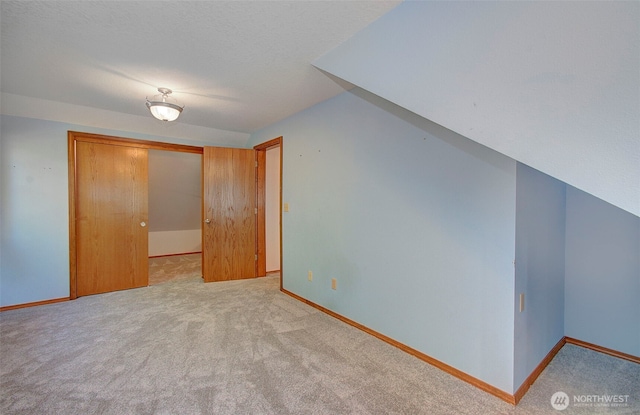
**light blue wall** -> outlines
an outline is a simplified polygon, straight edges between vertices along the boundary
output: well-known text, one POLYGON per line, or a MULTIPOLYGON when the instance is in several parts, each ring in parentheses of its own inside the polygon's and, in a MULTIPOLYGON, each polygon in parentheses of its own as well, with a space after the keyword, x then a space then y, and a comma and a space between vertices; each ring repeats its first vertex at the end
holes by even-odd
MULTIPOLYGON (((640 218, 566 185, 566 232, 562 224, 562 192, 565 185, 362 90, 354 89, 253 134, 250 145, 284 135, 283 196, 291 210, 283 216, 285 288, 440 360, 511 394, 563 334, 627 353, 640 355, 640 218), (564 299, 560 294, 562 248, 558 244, 565 237, 564 299), (518 293, 526 292, 525 313, 517 313, 518 293), (330 278, 338 278, 338 291, 330 290, 330 278), (513 258, 518 257, 514 288, 513 258), (307 270, 313 270, 314 282, 307 281, 307 270), (564 300, 564 329, 560 308, 564 300)), ((68 233, 67 130, 194 145, 201 143, 17 117, 0 117, 0 306, 6 306, 69 296, 68 233)))
POLYGON ((523 164, 517 163, 516 215, 516 276, 514 314, 515 312, 515 343, 514 384, 517 389, 548 353, 564 336, 564 309, 565 233, 565 184, 523 164), (524 310, 520 312, 519 293, 525 293, 524 310))
POLYGON ((358 89, 351 93, 344 93, 252 135, 249 143, 253 145, 283 135, 283 201, 289 203, 290 211, 283 214, 283 258, 284 288, 463 371, 509 393, 513 390, 513 323, 516 162, 358 89), (337 291, 330 288, 331 278, 337 278, 337 291), (313 271, 313 282, 307 280, 308 270, 313 271))
POLYGON ((0 305, 4 306, 65 297, 69 297, 68 178, 66 132, 63 126, 55 123, 7 116, 0 116, 1 157, 0 162, 1 209, 0 250, 0 305))
POLYGON ((565 305, 565 335, 640 357, 640 218, 567 185, 565 305))
MULTIPOLYGON (((147 140, 202 146, 202 142, 182 139, 151 136, 135 133, 93 128, 57 122, 2 115, 0 119, 0 184, 1 188, 0 235, 0 306, 5 306, 69 297, 69 252, 67 132, 71 130, 147 140)), ((215 145, 213 136, 211 145, 215 145)))

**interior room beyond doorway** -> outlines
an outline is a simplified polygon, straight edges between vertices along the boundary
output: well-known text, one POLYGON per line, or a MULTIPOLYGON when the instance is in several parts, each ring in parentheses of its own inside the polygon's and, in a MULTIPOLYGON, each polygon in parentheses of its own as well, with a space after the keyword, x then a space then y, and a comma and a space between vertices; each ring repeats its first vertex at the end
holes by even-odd
POLYGON ((202 199, 202 156, 198 154, 151 149, 149 155, 149 286, 177 279, 202 277, 201 253, 202 249, 202 223, 201 219, 202 199))

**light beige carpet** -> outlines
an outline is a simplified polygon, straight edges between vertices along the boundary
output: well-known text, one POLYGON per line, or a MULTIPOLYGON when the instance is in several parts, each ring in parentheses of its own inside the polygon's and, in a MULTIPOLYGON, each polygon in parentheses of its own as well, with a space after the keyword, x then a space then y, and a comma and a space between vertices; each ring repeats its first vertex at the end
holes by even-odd
POLYGON ((155 285, 167 282, 198 277, 202 277, 202 272, 201 253, 192 254, 178 255, 149 258, 149 285, 155 285))
POLYGON ((537 415, 542 414, 623 415, 640 414, 640 365, 570 345, 563 347, 516 408, 387 344, 280 292, 278 276, 207 284, 197 277, 148 287, 83 297, 73 301, 0 312, 0 415, 56 414, 147 415, 314 415, 537 415), (626 407, 576 406, 572 396, 626 395, 626 407), (561 413, 551 407, 551 397, 560 390, 571 396, 571 406, 561 413))

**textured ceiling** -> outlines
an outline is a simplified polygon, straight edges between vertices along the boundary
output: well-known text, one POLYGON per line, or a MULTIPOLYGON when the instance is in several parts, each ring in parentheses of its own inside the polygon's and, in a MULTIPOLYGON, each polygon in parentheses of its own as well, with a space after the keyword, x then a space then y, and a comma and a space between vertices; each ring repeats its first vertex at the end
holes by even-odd
POLYGON ((331 79, 310 64, 316 58, 332 49, 397 5, 399 1, 124 1, 27 1, 4 1, 0 2, 1 44, 0 88, 3 93, 71 104, 150 118, 144 103, 145 97, 157 94, 156 87, 167 87, 174 90, 174 97, 187 107, 178 121, 184 124, 247 133, 254 131, 342 92, 347 85, 331 79))
POLYGON ((493 1, 457 2, 421 2, 407 1, 314 62, 321 69, 438 124, 639 216, 640 209, 640 2, 515 2, 493 1))

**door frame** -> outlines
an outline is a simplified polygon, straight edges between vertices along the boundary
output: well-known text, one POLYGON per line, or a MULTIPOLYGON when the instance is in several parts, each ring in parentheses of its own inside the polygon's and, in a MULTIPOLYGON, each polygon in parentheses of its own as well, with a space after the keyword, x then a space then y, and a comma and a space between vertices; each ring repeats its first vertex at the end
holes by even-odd
POLYGON ((139 148, 192 153, 199 154, 203 154, 203 148, 201 147, 168 143, 163 142, 149 141, 81 132, 73 131, 68 131, 68 168, 69 200, 69 254, 70 276, 70 294, 69 298, 72 300, 77 298, 77 244, 76 221, 77 196, 76 177, 76 141, 89 142, 139 148))
POLYGON ((259 277, 266 275, 266 244, 265 229, 266 215, 265 210, 266 188, 265 184, 266 178, 266 151, 274 148, 279 147, 280 151, 279 194, 279 218, 280 270, 280 290, 283 290, 283 252, 282 247, 283 243, 282 226, 282 195, 283 173, 283 137, 281 136, 257 145, 252 148, 256 151, 256 163, 257 171, 256 178, 257 182, 256 191, 257 215, 256 228, 257 226, 256 239, 256 250, 257 254, 256 269, 256 275, 259 277))

